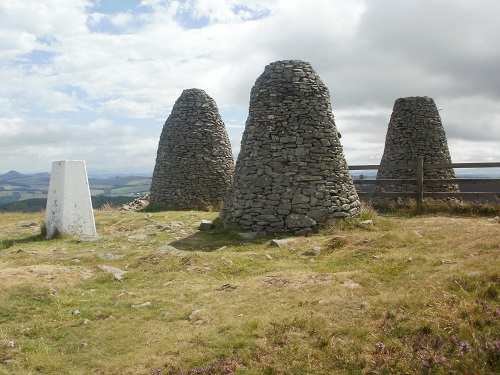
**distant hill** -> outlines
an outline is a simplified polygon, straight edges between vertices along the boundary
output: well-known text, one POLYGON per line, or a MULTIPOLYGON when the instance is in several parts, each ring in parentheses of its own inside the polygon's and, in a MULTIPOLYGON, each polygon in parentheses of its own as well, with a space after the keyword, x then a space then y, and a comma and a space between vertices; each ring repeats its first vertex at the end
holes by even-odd
POLYGON ((22 174, 16 171, 11 170, 11 171, 8 172, 4 174, 0 174, 0 182, 4 182, 12 179, 25 177, 22 174))
MULTIPOLYGON (((46 198, 33 198, 7 203, 0 203, 0 212, 25 212, 27 213, 44 211, 46 208, 46 198)), ((126 196, 107 197, 105 196, 91 196, 93 209, 98 209, 106 205, 113 207, 117 207, 130 202, 133 198, 126 196)))
MULTIPOLYGON (((4 174, 0 174, 0 204, 11 203, 25 200, 38 199, 46 199, 50 180, 50 173, 22 174, 13 170, 4 174)), ((114 197, 125 196, 133 198, 149 193, 151 182, 151 177, 139 176, 123 176, 121 175, 117 177, 111 176, 106 176, 103 178, 89 178, 90 191, 92 196, 103 196, 114 197)))

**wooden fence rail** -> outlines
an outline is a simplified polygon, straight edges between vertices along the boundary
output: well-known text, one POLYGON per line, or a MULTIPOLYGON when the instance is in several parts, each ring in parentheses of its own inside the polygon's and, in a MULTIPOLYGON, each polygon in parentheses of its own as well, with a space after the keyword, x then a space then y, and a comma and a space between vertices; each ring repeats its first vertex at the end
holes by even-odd
POLYGON ((417 202, 417 207, 420 208, 424 197, 441 198, 449 198, 449 197, 474 199, 489 198, 495 200, 500 200, 500 178, 466 178, 444 179, 424 179, 424 169, 431 169, 456 168, 500 168, 500 162, 474 163, 429 164, 424 164, 423 158, 418 158, 416 162, 405 164, 383 165, 361 165, 349 166, 350 170, 406 169, 412 169, 416 170, 416 175, 414 179, 380 179, 372 180, 358 179, 353 181, 357 185, 387 185, 410 184, 416 185, 416 192, 366 192, 358 191, 359 197, 368 197, 395 198, 400 197, 411 198, 415 198, 417 202), (425 192, 425 185, 448 184, 483 184, 486 183, 499 185, 497 192, 425 192))

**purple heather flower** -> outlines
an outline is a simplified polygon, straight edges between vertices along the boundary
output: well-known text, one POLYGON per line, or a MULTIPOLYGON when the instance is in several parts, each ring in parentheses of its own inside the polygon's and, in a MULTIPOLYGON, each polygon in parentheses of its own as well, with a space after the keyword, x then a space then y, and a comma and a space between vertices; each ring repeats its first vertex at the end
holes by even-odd
POLYGON ((460 344, 460 349, 462 353, 469 352, 471 352, 471 347, 468 341, 462 341, 460 344))

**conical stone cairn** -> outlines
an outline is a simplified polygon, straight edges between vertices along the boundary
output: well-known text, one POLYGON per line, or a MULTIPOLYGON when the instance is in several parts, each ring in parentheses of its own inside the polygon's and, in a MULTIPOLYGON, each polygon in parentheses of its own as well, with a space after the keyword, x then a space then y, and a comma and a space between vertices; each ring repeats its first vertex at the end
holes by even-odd
MULTIPOLYGON (((432 98, 415 96, 400 98, 395 101, 387 132, 384 151, 380 165, 409 164, 409 168, 401 169, 378 169, 377 179, 416 179, 416 171, 415 164, 418 158, 422 156, 424 164, 451 164, 451 159, 445 133, 438 110, 432 98)), ((424 168, 424 179, 455 179, 455 174, 452 168, 434 168, 430 169, 424 168)), ((377 185, 375 192, 416 192, 416 184, 400 184, 398 185, 377 185)), ((426 185, 424 191, 431 192, 459 192, 458 185, 449 183, 434 185, 426 185)))
POLYGON ((201 89, 186 89, 176 101, 163 127, 159 142, 156 161, 151 185, 150 204, 158 206, 168 210, 205 210, 220 207, 221 203, 231 184, 234 170, 234 160, 232 155, 230 142, 215 101, 201 89))
POLYGON ((360 210, 360 202, 346 163, 331 108, 329 91, 309 63, 297 60, 276 61, 268 65, 251 90, 249 113, 241 143, 241 148, 236 164, 232 189, 225 200, 220 217, 225 223, 238 225, 248 230, 258 232, 291 232, 296 234, 305 233, 334 219, 349 218, 358 214, 360 210))

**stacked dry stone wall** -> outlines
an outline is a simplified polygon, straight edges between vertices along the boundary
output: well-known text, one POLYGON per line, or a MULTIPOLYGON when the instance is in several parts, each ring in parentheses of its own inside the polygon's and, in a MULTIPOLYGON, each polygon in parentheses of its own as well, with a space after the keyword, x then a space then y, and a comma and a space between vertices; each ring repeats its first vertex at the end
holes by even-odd
POLYGON ((331 108, 329 91, 309 63, 297 60, 287 60, 270 63, 252 87, 248 117, 235 170, 233 185, 221 212, 221 217, 226 223, 239 225, 248 230, 255 231, 303 233, 337 218, 347 218, 357 215, 360 209, 360 202, 346 163, 331 108))
MULTIPOLYGON (((426 97, 404 97, 395 101, 386 136, 384 153, 380 165, 409 164, 413 166, 405 169, 379 169, 376 179, 416 179, 416 170, 414 166, 418 158, 422 157, 425 164, 445 164, 452 163, 445 133, 438 110, 433 99, 426 97)), ((450 168, 438 169, 424 169, 424 179, 446 179, 455 178, 454 170, 450 168)), ((378 185, 375 191, 382 192, 416 192, 416 184, 404 184, 402 185, 378 185)), ((425 191, 432 192, 455 192, 459 190, 457 184, 442 184, 425 186, 425 191)))
POLYGON ((171 113, 165 123, 160 137, 151 188, 150 203, 170 210, 203 210, 220 205, 231 184, 234 170, 234 160, 232 155, 230 142, 223 122, 219 114, 215 101, 202 90, 198 89, 188 89, 183 91, 181 95, 175 103, 171 113))

